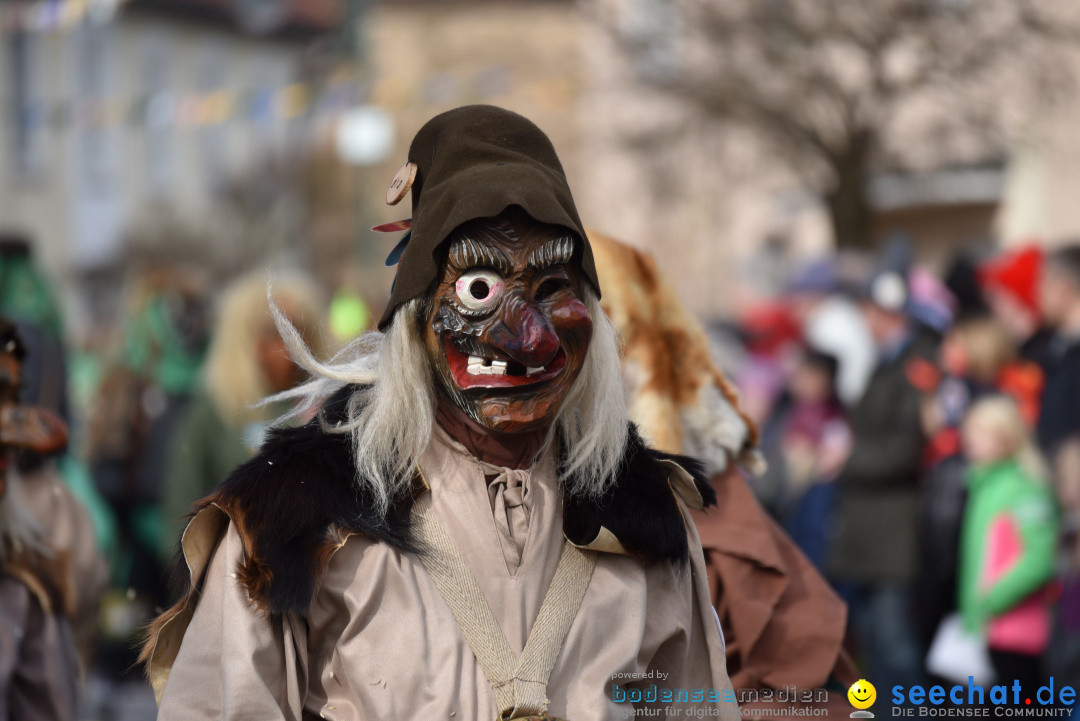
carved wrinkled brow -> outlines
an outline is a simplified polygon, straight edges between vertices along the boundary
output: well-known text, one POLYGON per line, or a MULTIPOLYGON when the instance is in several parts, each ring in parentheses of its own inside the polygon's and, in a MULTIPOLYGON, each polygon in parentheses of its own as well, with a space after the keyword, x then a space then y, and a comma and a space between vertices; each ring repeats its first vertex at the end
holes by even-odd
POLYGON ((530 254, 527 263, 530 266, 542 269, 553 266, 567 263, 571 260, 574 250, 574 239, 570 236, 562 236, 545 243, 530 254))
POLYGON ((512 271, 512 266, 510 262, 497 248, 481 243, 466 235, 462 235, 452 242, 449 253, 449 261, 456 269, 463 270, 475 267, 489 267, 504 275, 509 275, 512 271))

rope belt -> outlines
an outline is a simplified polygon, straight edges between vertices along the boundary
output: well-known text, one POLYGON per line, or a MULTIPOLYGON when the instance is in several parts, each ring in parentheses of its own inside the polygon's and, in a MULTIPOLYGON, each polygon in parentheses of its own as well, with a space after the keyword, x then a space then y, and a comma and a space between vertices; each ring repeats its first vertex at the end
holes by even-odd
POLYGON ((418 505, 414 514, 414 528, 426 548, 419 558, 450 610, 493 690, 499 714, 496 721, 544 716, 548 707, 547 686, 554 665, 580 607, 596 562, 596 553, 582 550, 564 540, 558 564, 520 658, 516 658, 478 584, 462 557, 431 511, 429 498, 418 505))

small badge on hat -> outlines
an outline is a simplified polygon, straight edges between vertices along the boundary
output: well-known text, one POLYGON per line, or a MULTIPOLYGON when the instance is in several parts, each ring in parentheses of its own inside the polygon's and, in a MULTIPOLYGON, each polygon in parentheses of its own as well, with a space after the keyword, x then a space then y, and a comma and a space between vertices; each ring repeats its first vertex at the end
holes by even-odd
POLYGON ((409 191, 415 180, 417 172, 417 164, 412 162, 407 162, 397 173, 391 182, 387 191, 386 198, 387 205, 395 205, 400 202, 409 191))

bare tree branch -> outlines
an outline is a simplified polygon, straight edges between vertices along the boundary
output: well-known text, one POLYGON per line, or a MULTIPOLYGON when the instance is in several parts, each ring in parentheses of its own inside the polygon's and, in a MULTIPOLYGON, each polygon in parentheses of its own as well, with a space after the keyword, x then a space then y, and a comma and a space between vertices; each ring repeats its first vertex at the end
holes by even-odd
MULTIPOLYGON (((896 118, 917 103, 936 104, 937 116, 925 122, 928 137, 946 128, 990 138, 1004 135, 993 129, 997 96, 992 90, 1005 72, 1023 68, 1039 81, 1030 86, 1044 92, 1053 74, 1040 72, 1041 67, 1054 67, 1054 53, 1080 44, 1080 13, 1048 0, 712 0, 590 0, 610 9, 596 17, 605 17, 621 51, 638 71, 638 77, 712 118, 741 123, 784 150, 788 164, 797 172, 826 178, 818 189, 826 199, 840 192, 848 199, 829 206, 834 213, 853 204, 848 196, 884 162, 903 162, 905 139, 897 137, 896 118), (638 27, 630 34, 613 21, 629 7, 649 7, 651 2, 671 20, 665 27, 638 27), (649 66, 657 56, 665 59, 664 69, 649 66)), ((857 244, 866 238, 837 237, 839 244, 857 244)), ((865 192, 860 201, 867 207, 850 212, 870 217, 865 192)), ((851 226, 834 217, 834 229, 851 226)))

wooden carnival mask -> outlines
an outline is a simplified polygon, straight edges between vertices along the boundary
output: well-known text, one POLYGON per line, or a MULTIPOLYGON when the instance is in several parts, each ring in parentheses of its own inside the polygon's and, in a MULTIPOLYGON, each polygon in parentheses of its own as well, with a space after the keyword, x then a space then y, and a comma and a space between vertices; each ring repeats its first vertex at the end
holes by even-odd
POLYGON ((48 410, 19 404, 18 394, 21 375, 21 347, 12 335, 6 341, 0 336, 0 496, 5 489, 4 474, 12 462, 17 451, 26 450, 43 454, 59 451, 67 444, 67 433, 65 425, 61 419, 48 410))
POLYGON ((581 272, 573 261, 578 240, 563 227, 538 223, 522 212, 509 211, 493 219, 470 220, 450 236, 447 256, 429 306, 424 332, 425 345, 441 389, 455 405, 481 426, 497 432, 513 433, 548 429, 582 368, 592 333, 592 321, 583 300, 581 272))

